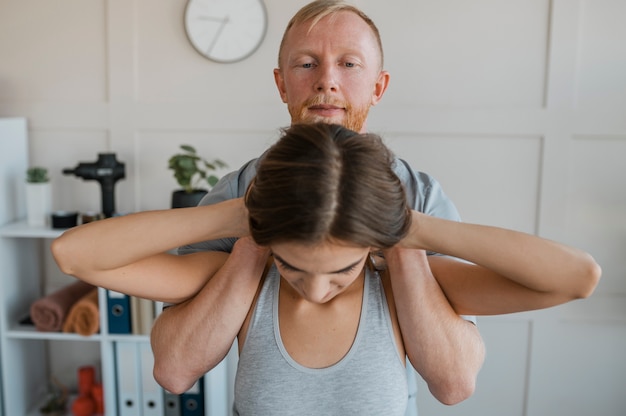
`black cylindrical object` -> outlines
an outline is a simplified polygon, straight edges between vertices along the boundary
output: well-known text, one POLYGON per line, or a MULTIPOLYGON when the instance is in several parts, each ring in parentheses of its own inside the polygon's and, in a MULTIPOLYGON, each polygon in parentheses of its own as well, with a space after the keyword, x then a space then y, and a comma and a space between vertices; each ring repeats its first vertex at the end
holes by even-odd
POLYGON ((111 217, 115 212, 115 198, 114 187, 116 182, 120 179, 125 178, 125 164, 121 162, 117 161, 115 153, 99 153, 97 161, 89 163, 83 162, 79 163, 74 169, 64 169, 63 174, 72 174, 85 180, 95 180, 99 182, 101 186, 101 192, 102 212, 105 217, 111 217))

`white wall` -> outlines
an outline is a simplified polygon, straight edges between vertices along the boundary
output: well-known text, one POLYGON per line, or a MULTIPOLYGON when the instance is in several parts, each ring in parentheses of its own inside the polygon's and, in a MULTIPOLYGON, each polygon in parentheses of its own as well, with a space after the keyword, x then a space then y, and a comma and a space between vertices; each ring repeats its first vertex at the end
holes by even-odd
MULTIPOLYGON (((384 101, 372 111, 369 129, 382 133, 399 155, 440 180, 466 220, 505 226, 570 243, 591 252, 603 267, 603 279, 593 298, 545 311, 479 319, 488 353, 475 396, 459 406, 447 408, 434 402, 424 387, 419 394, 421 416, 440 415, 622 415, 626 406, 626 275, 626 185, 626 49, 622 46, 626 35, 626 0, 364 0, 355 2, 373 17, 382 32, 392 83, 384 101)), ((182 23, 185 0, 55 0, 0 0, 0 116, 28 117, 32 163, 51 167, 56 209, 97 210, 100 205, 98 184, 61 175, 61 170, 82 161, 93 161, 99 151, 114 151, 127 167, 127 179, 117 185, 118 210, 124 212, 169 207, 170 191, 177 187, 166 166, 167 158, 183 143, 193 144, 206 156, 223 158, 233 168, 261 152, 290 120, 274 88, 272 75, 280 37, 290 16, 307 1, 266 0, 270 27, 262 47, 250 58, 238 64, 218 65, 199 56, 186 39, 182 23)))

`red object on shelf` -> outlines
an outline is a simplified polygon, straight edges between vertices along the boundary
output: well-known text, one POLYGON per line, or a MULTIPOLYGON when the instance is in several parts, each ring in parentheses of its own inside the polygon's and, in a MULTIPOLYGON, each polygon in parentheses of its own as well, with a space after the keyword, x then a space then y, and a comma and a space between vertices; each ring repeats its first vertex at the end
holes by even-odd
POLYGON ((92 366, 83 366, 78 369, 78 388, 79 396, 85 396, 90 397, 92 393, 92 389, 95 382, 95 368, 92 366))
POLYGON ((98 414, 104 414, 104 407, 103 388, 101 383, 97 383, 93 385, 92 390, 92 397, 95 403, 95 413, 98 414))
POLYGON ((96 406, 94 400, 89 396, 80 396, 72 403, 72 416, 93 416, 96 406))

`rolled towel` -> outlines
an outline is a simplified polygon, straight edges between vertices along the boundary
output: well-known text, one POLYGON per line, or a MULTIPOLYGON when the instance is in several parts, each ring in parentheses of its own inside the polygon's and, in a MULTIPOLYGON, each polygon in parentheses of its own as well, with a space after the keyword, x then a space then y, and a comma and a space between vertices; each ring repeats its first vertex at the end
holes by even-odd
POLYGON ((31 304, 30 311, 31 318, 37 330, 45 332, 51 332, 60 331, 71 306, 81 298, 94 289, 94 286, 81 281, 77 281, 35 301, 31 304))
POLYGON ((70 309, 62 328, 63 332, 73 332, 85 336, 93 335, 98 332, 100 324, 99 321, 98 296, 98 292, 97 288, 94 288, 86 295, 77 301, 70 309))

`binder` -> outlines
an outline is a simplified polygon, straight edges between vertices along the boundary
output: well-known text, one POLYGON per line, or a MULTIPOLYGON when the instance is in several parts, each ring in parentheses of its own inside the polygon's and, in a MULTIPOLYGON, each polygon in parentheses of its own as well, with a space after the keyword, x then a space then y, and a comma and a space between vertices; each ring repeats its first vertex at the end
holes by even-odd
POLYGON ((142 342, 138 344, 141 363, 141 385, 142 395, 141 400, 143 412, 142 416, 163 416, 164 412, 164 402, 163 390, 153 377, 154 358, 149 342, 142 342))
POLYGON ((166 390, 163 390, 164 394, 163 395, 163 405, 164 409, 163 416, 182 416, 180 403, 181 399, 180 395, 175 394, 170 392, 166 390))
POLYGON ((153 316, 154 314, 154 319, 156 320, 163 310, 165 305, 165 303, 160 301, 154 301, 154 311, 153 316))
POLYGON ((139 305, 140 298, 133 296, 129 296, 129 302, 130 306, 129 313, 130 311, 131 330, 132 335, 141 335, 140 328, 141 324, 140 323, 141 315, 140 317, 141 309, 139 305))
POLYGON ((204 416, 204 379, 202 376, 191 388, 181 395, 181 416, 204 416))
POLYGON ((155 318, 154 309, 154 301, 148 299, 132 296, 130 296, 130 305, 131 325, 132 335, 149 335, 155 318))
POLYGON ((136 416, 141 415, 140 360, 137 343, 133 341, 117 341, 115 344, 116 376, 117 386, 117 400, 118 416, 136 416))
POLYGON ((107 290, 107 300, 108 332, 112 334, 130 334, 131 332, 130 296, 110 290, 107 290))
POLYGON ((154 312, 154 303, 152 300, 141 298, 139 298, 138 302, 139 328, 138 333, 144 335, 150 335, 151 331, 154 321, 155 317, 154 312))

